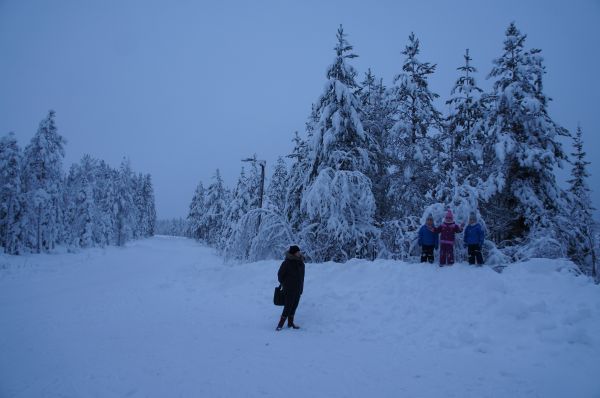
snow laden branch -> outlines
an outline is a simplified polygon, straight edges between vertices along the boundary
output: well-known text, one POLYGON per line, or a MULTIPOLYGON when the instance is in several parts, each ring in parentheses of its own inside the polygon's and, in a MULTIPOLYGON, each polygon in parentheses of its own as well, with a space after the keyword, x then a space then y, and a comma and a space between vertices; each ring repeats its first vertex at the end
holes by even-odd
POLYGON ((253 262, 254 261, 268 259, 281 259, 291 242, 295 241, 294 236, 289 226, 283 217, 275 211, 268 209, 252 209, 242 216, 236 224, 232 234, 225 247, 224 252, 226 260, 243 261, 253 262))
POLYGON ((314 261, 332 260, 337 261, 346 261, 351 258, 374 258, 376 254, 376 243, 380 232, 373 225, 373 218, 375 211, 375 201, 371 189, 371 180, 359 171, 336 170, 332 168, 326 168, 321 171, 313 183, 306 191, 302 201, 302 210, 305 211, 310 221, 301 232, 304 241, 307 246, 306 250, 314 261))

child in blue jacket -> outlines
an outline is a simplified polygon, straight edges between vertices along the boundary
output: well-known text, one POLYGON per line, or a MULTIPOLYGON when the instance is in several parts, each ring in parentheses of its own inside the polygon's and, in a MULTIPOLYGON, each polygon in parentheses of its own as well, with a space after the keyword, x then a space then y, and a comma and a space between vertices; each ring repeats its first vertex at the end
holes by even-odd
POLYGON ((469 264, 474 264, 481 265, 484 263, 481 249, 484 242, 485 236, 484 230, 477 221, 476 213, 471 212, 469 218, 469 225, 465 228, 464 235, 464 242, 468 249, 468 258, 469 264))
POLYGON ((437 249, 438 243, 438 234, 430 230, 433 228, 433 216, 429 214, 426 220, 426 224, 421 227, 419 231, 418 238, 418 245, 422 247, 421 259, 421 263, 427 262, 432 263, 434 262, 434 249, 437 249))

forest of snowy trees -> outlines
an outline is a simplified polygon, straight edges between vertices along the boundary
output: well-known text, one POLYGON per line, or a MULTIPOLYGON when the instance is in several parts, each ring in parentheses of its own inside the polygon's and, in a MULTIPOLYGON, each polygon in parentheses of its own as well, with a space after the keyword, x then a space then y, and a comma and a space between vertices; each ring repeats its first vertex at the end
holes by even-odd
POLYGON ((0 139, 0 244, 8 254, 37 253, 50 251, 60 244, 70 248, 115 245, 124 245, 128 240, 154 235, 156 218, 151 175, 135 174, 125 158, 117 171, 102 161, 85 155, 78 164, 73 164, 66 175, 62 168, 66 141, 58 132, 55 121, 55 112, 51 110, 41 122, 38 130, 24 150, 20 149, 14 134, 10 133, 0 139))
MULTIPOLYGON (((352 258, 386 258, 407 259, 417 254, 416 231, 429 213, 439 225, 446 209, 453 209, 459 223, 466 221, 470 212, 476 213, 488 234, 483 250, 490 262, 505 262, 534 257, 571 257, 585 273, 595 274, 596 246, 581 129, 574 134, 556 123, 547 112, 549 99, 543 91, 544 65, 540 50, 526 47, 526 36, 512 23, 506 30, 502 50, 487 77, 493 84, 492 91, 486 92, 477 86, 475 63, 467 50, 446 104, 449 111, 443 113, 434 105, 439 95, 430 89, 428 81, 437 65, 420 60, 420 42, 412 33, 403 51, 403 62, 389 87, 369 69, 361 81, 351 62, 356 56, 341 26, 338 30, 334 61, 328 68, 324 90, 313 105, 303 134, 294 133, 294 150, 274 166, 262 208, 258 207, 260 178, 257 162, 242 170, 235 188, 227 189, 217 169, 208 187, 198 184, 191 203, 187 220, 188 235, 214 246, 228 258, 244 261, 279 257, 290 243, 298 243, 311 261, 345 261, 352 258), (568 187, 560 187, 555 176, 555 169, 572 167, 568 187), (561 141, 572 140, 575 151, 571 156, 564 151, 561 141)), ((457 244, 458 255, 464 254, 462 246, 457 244)))

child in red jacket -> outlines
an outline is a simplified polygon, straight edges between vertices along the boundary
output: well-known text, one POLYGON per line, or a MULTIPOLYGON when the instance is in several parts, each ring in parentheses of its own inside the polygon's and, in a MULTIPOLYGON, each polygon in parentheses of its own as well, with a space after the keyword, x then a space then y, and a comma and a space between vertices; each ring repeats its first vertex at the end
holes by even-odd
POLYGON ((444 221, 440 226, 429 229, 435 233, 440 233, 440 266, 450 265, 454 265, 454 250, 455 234, 462 232, 462 225, 458 225, 454 223, 452 211, 448 209, 444 221))

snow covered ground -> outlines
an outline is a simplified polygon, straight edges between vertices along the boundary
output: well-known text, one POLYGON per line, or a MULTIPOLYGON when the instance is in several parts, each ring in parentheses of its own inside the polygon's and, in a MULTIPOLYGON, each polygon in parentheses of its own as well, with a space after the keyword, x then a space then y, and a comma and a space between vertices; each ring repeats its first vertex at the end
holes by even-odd
POLYGON ((381 397, 600 397, 600 289, 586 278, 573 276, 567 261, 537 260, 511 266, 501 275, 486 267, 475 269, 461 263, 449 269, 390 261, 307 264, 306 288, 296 318, 302 329, 274 331, 281 308, 271 304, 279 262, 271 261, 240 265, 225 265, 212 251, 186 238, 160 237, 130 243, 126 248, 88 249, 75 254, 65 253, 16 257, 0 256, 0 397, 381 397))

